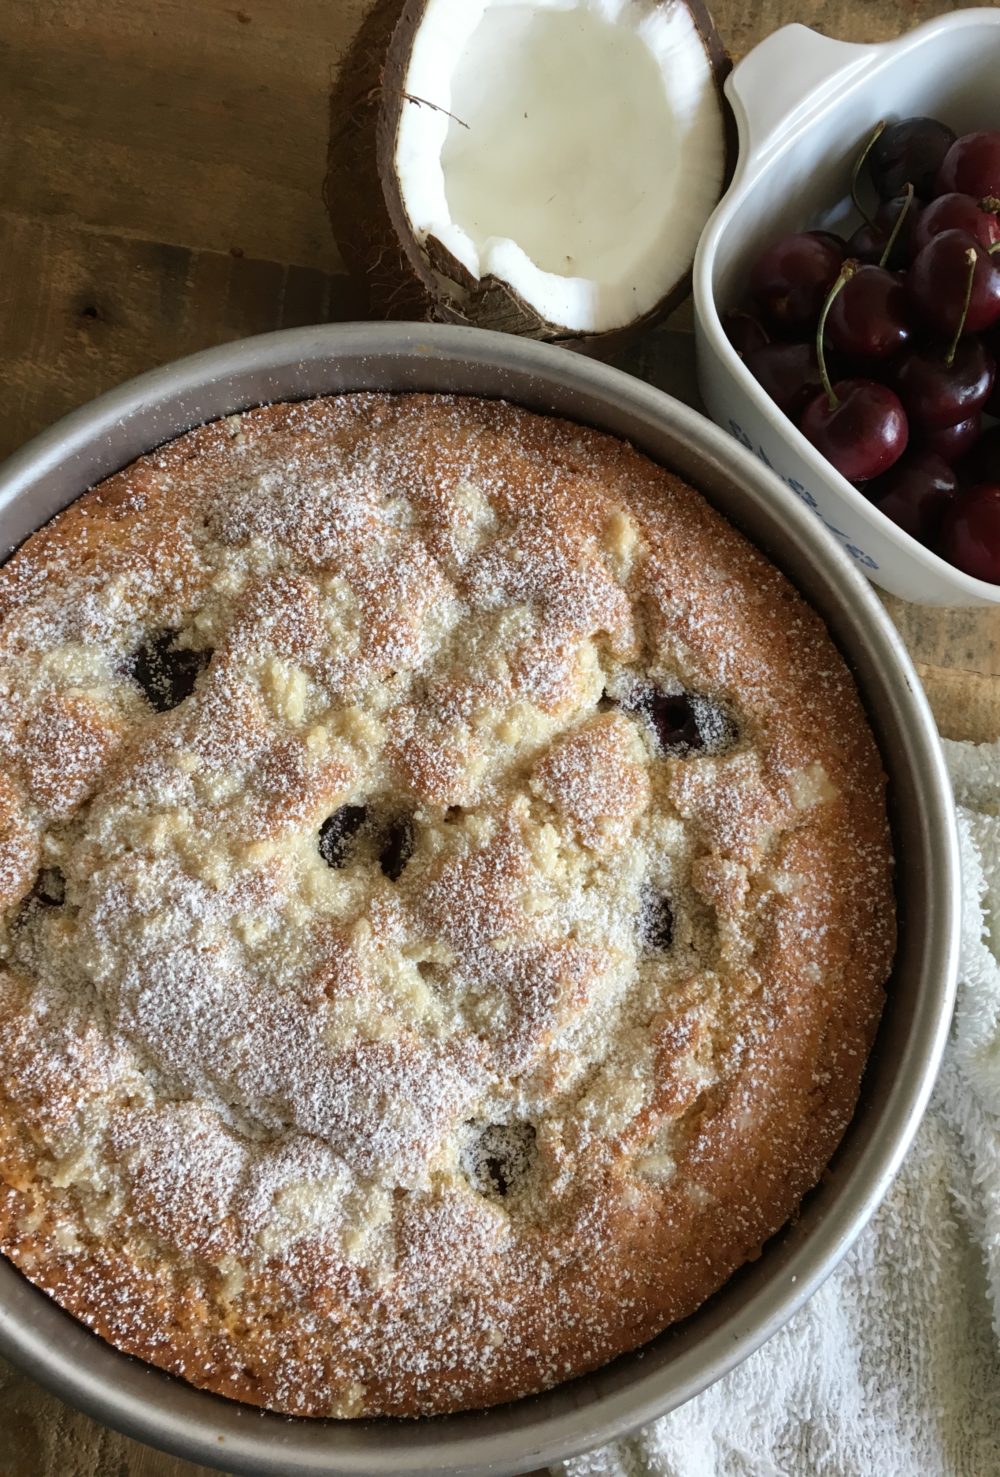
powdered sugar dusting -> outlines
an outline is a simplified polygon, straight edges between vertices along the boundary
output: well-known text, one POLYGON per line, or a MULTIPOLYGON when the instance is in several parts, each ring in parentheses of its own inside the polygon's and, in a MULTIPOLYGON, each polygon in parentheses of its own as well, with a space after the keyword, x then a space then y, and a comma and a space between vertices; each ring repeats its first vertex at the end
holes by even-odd
POLYGON ((110 480, 25 545, 0 579, 0 1032, 0 1232, 5 1250, 116 1342, 210 1387, 298 1413, 422 1413, 511 1398, 611 1357, 693 1307, 786 1216, 829 1152, 852 1104, 889 949, 888 864, 876 756, 847 675, 818 625, 774 572, 676 481, 609 439, 501 405, 443 397, 356 395, 256 411, 192 433, 110 480), (683 698, 696 738, 664 744, 647 696, 683 698), (761 1143, 784 1164, 785 1190, 762 1193, 761 1143), (337 842, 320 848, 320 831, 339 815, 337 842))

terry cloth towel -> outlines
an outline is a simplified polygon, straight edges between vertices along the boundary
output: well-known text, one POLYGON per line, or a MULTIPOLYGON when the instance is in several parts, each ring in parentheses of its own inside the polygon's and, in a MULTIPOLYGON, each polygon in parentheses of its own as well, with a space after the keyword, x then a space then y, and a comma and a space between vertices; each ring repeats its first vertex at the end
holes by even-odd
POLYGON ((944 743, 959 812, 964 897, 958 998, 951 1036, 932 1102, 907 1158, 883 1205, 840 1267, 776 1336, 712 1388, 630 1438, 568 1463, 558 1471, 571 1477, 920 1477, 1000 1477, 1000 744, 944 743))

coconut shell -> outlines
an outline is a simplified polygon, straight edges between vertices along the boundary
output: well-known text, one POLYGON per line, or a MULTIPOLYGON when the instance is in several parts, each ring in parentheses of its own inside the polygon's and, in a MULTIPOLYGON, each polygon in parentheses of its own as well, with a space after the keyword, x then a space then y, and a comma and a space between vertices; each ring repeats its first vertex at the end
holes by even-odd
MULTIPOLYGON (((434 106, 409 96, 404 87, 413 42, 428 0, 377 0, 343 63, 331 97, 329 154, 324 196, 334 233, 349 271, 365 284, 370 315, 391 318, 414 318, 475 326, 561 344, 603 357, 614 354, 645 330, 667 317, 691 292, 690 270, 651 310, 630 323, 603 333, 581 334, 547 321, 507 283, 489 274, 478 281, 434 236, 418 242, 406 214, 394 162, 397 133, 403 106, 434 106)), ((722 189, 727 187, 736 159, 735 123, 721 90, 732 64, 703 0, 685 0, 702 40, 713 71, 724 122, 726 154, 722 189)))
POLYGON ((323 194, 334 235, 345 265, 365 299, 369 317, 428 320, 433 318, 433 300, 409 267, 405 252, 390 220, 378 172, 377 137, 383 98, 383 78, 389 45, 402 8, 402 0, 377 0, 340 65, 330 100, 328 159, 323 194))

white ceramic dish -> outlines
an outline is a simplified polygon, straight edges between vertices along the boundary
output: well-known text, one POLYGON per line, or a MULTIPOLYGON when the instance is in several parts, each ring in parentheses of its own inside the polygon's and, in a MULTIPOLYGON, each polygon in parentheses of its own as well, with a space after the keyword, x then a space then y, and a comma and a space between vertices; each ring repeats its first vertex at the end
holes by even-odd
POLYGON ((846 212, 846 186, 859 143, 881 118, 923 114, 939 117, 959 132, 1000 125, 1000 9, 978 8, 945 15, 887 44, 863 45, 832 40, 798 24, 774 32, 742 61, 725 83, 739 131, 739 156, 734 180, 702 235, 694 268, 695 319, 700 389, 711 416, 767 464, 813 509, 841 545, 879 586, 898 596, 925 604, 970 606, 1000 603, 1000 587, 961 573, 896 526, 829 464, 758 386, 724 335, 719 318, 742 297, 749 264, 767 242, 785 231, 836 224, 846 212))

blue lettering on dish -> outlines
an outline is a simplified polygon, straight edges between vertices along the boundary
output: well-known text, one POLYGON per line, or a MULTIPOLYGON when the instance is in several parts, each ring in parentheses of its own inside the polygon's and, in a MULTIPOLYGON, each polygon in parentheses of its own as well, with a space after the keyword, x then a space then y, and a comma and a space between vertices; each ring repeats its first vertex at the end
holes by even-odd
MULTIPOLYGON (((874 570, 879 568, 877 561, 849 540, 849 535, 836 527, 824 516, 814 495, 797 480, 777 473, 791 490, 812 510, 828 530, 837 538, 841 540, 846 552, 865 567, 874 570)), ((728 424, 730 432, 746 449, 750 451, 770 469, 775 470, 762 447, 756 445, 743 429, 734 419, 730 418, 728 424)))

